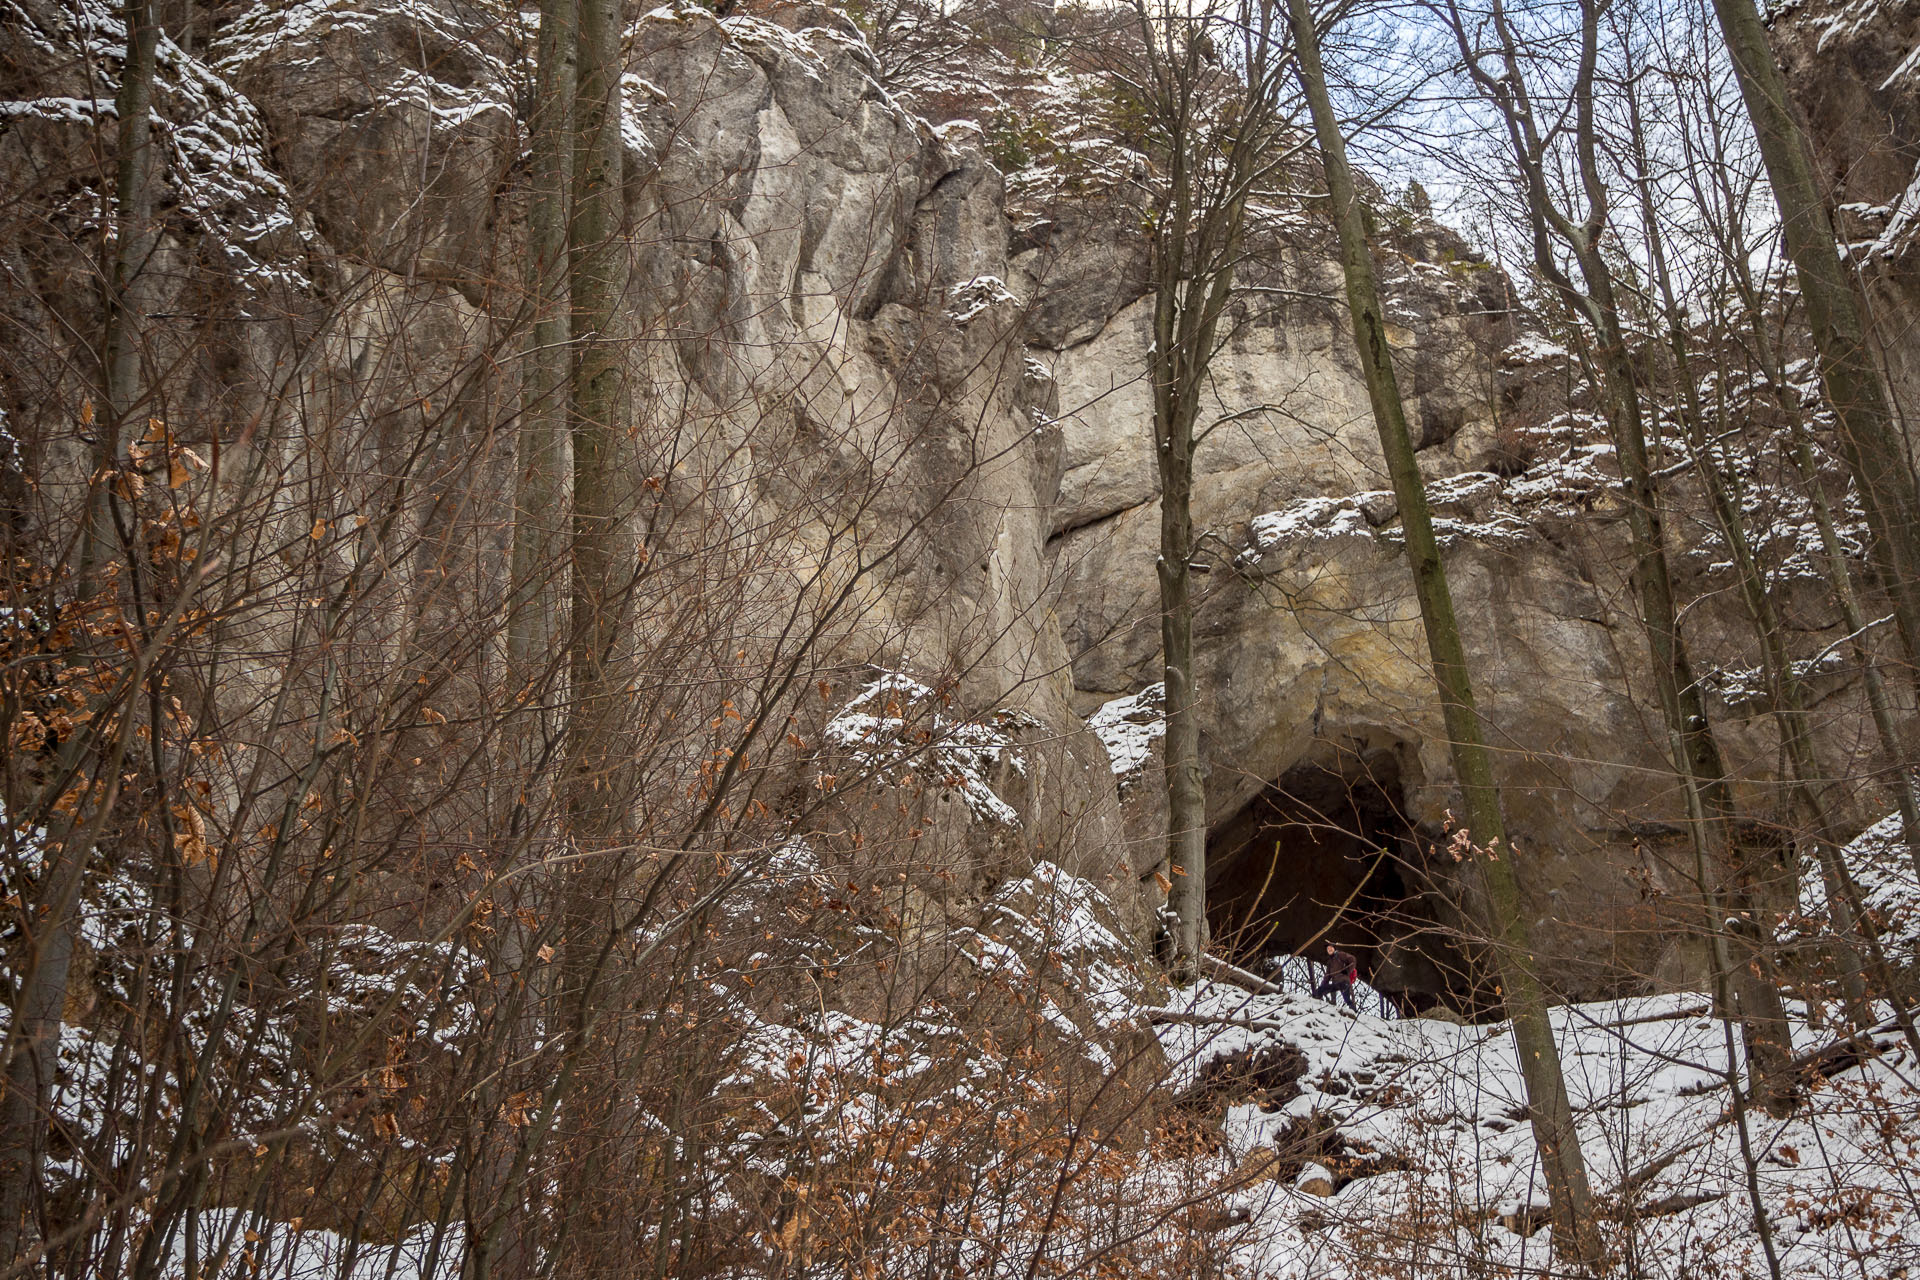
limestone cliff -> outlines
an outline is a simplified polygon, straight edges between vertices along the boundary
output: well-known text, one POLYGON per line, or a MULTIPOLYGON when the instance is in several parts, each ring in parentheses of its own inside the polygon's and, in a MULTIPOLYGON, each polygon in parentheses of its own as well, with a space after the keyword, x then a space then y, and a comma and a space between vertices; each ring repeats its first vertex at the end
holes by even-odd
MULTIPOLYGON (((649 631, 663 646, 723 582, 727 620, 702 663, 774 652, 797 617, 821 628, 819 671, 795 668, 764 714, 793 716, 795 747, 763 794, 771 805, 832 788, 833 707, 893 723, 891 671, 945 717, 998 717, 1020 749, 945 776, 954 804, 931 832, 968 892, 982 893, 1055 851, 1122 901, 1143 938, 1161 894, 1150 756, 1111 763, 1082 718, 1155 682, 1154 480, 1145 427, 1143 253, 1127 222, 1147 174, 1121 155, 1091 192, 1063 193, 995 165, 978 127, 930 124, 878 86, 872 55, 851 23, 825 9, 794 9, 787 26, 685 6, 650 11, 633 24, 625 84, 632 366, 641 404, 630 459, 653 499, 649 631)), ((519 400, 523 139, 531 35, 518 14, 436 0, 372 0, 205 9, 161 40, 160 140, 168 158, 144 352, 156 418, 222 466, 208 511, 261 503, 222 561, 250 566, 234 600, 265 609, 235 634, 213 698, 245 721, 286 681, 319 704, 324 679, 283 659, 307 601, 350 588, 373 605, 355 637, 383 655, 434 642, 447 713, 477 724, 502 685, 498 652, 459 650, 456 623, 503 607, 519 400), (365 529, 404 537, 392 556, 365 529)), ((1399 891, 1415 924, 1444 922, 1450 871, 1432 859, 1449 808, 1449 768, 1325 232, 1305 200, 1262 211, 1262 256, 1215 374, 1222 420, 1202 453, 1197 520, 1213 534, 1198 628, 1221 901, 1242 902, 1255 869, 1317 899, 1352 878, 1303 845, 1281 866, 1258 848, 1276 821, 1356 823, 1408 862, 1399 891)), ((1518 323, 1503 276, 1441 227, 1381 199, 1391 316, 1512 810, 1512 826, 1553 975, 1579 991, 1683 972, 1649 903, 1681 805, 1664 777, 1618 567, 1624 538, 1604 454, 1574 407, 1564 360, 1518 323)), ((0 400, 13 439, 8 516, 22 538, 73 527, 88 477, 86 450, 113 75, 124 33, 105 7, 11 0, 0 40, 0 173, 6 353, 0 400)), ((1751 711, 1722 724, 1740 778, 1758 788, 1775 769, 1769 722, 1751 711)), ((1383 924, 1375 960, 1410 990, 1437 991, 1431 958, 1383 924)), ((1715 603, 1697 615, 1717 660, 1736 668, 1748 648, 1715 603)), ((697 793, 698 761, 663 768, 662 794, 697 793)), ((720 724, 735 707, 716 693, 673 710, 720 724)))
MULTIPOLYGON (((1397 516, 1345 320, 1338 269, 1313 218, 1295 209, 1253 273, 1233 337, 1214 366, 1220 424, 1200 452, 1195 521, 1212 534, 1196 631, 1203 693, 1216 928, 1257 949, 1265 929, 1281 942, 1308 937, 1325 915, 1273 907, 1275 867, 1290 893, 1328 903, 1359 894, 1345 929, 1387 983, 1432 992, 1451 957, 1436 940, 1462 891, 1443 855, 1453 783, 1417 609, 1395 530, 1397 516), (1382 846, 1404 864, 1378 896, 1360 867, 1382 846)), ((1649 703, 1650 679, 1623 572, 1627 537, 1604 431, 1583 414, 1563 353, 1527 330, 1500 273, 1443 230, 1400 213, 1381 243, 1396 348, 1480 693, 1496 746, 1511 834, 1521 852, 1535 931, 1557 980, 1594 990, 1630 971, 1676 978, 1697 961, 1663 938, 1657 895, 1682 883, 1680 822, 1649 703)), ((1159 530, 1142 369, 1152 304, 1144 300, 1059 321, 1036 340, 1057 384, 1065 463, 1048 549, 1083 713, 1159 680, 1154 558, 1159 530)), ((1143 875, 1156 866, 1163 809, 1151 758, 1131 763, 1123 800, 1143 875)), ((1719 722, 1722 742, 1749 783, 1772 776, 1770 724, 1749 705, 1719 722)), ((1694 614, 1695 643, 1721 661, 1745 651, 1741 620, 1722 594, 1694 614)), ((1017 266, 1074 277, 1073 252, 1046 247, 1016 258, 1017 266)), ((1714 589, 1698 542, 1676 549, 1707 593, 1714 589)))

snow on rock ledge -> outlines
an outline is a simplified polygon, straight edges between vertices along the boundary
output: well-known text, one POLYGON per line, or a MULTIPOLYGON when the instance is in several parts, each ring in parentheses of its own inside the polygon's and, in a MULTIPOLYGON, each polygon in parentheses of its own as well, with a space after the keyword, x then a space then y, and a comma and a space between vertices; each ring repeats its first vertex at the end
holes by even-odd
POLYGON ((1120 779, 1123 788, 1139 779, 1155 743, 1165 736, 1165 683, 1155 683, 1137 693, 1109 701, 1096 710, 1088 719, 1088 726, 1106 747, 1114 776, 1120 779))
MULTIPOLYGON (((827 724, 823 737, 830 746, 846 752, 860 772, 882 785, 898 785, 919 776, 958 792, 973 817, 1010 827, 1020 826, 1019 812, 996 792, 989 778, 1003 767, 1024 776, 1028 764, 1011 735, 1014 729, 1038 727, 1039 721, 1021 712, 999 711, 990 722, 956 720, 942 713, 945 702, 932 688, 892 671, 867 685, 827 724)), ((835 782, 824 781, 821 790, 831 789, 835 782)), ((838 778, 823 772, 821 780, 838 778)))

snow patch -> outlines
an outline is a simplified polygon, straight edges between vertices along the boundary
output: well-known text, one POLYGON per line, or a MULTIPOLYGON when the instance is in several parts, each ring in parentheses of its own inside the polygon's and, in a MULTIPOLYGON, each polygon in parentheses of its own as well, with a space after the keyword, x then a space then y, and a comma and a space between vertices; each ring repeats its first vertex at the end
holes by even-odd
POLYGON ((1123 787, 1137 779, 1151 752, 1153 743, 1165 736, 1165 683, 1155 683, 1137 693, 1112 700, 1102 705, 1087 720, 1088 727, 1106 746, 1113 774, 1122 780, 1123 787))
POLYGON ((951 286, 948 291, 947 315, 955 324, 964 326, 991 308, 1001 305, 1021 306, 1021 299, 1010 290, 998 276, 984 275, 951 286))
MULTIPOLYGON (((1026 774, 1025 758, 1010 734, 1015 729, 1037 727, 1038 722, 1023 712, 997 711, 990 722, 956 720, 943 713, 945 701, 929 687, 900 673, 888 672, 864 688, 825 726, 824 739, 829 745, 846 751, 863 773, 883 785, 897 785, 915 778, 930 778, 960 794, 971 816, 1013 828, 1021 825, 1017 811, 995 792, 988 778, 1004 766, 1020 776, 1026 774)), ((822 790, 836 785, 822 773, 822 790)))
POLYGON ((1283 508, 1254 517, 1249 526, 1250 546, 1235 559, 1236 567, 1249 568, 1258 565, 1264 556, 1287 545, 1355 537, 1372 537, 1372 532, 1364 512, 1354 497, 1308 497, 1293 501, 1283 508))

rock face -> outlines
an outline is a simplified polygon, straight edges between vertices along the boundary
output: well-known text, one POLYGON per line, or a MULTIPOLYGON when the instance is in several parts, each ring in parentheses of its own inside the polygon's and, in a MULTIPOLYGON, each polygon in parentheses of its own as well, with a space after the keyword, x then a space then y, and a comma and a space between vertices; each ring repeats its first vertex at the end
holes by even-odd
MULTIPOLYGON (((736 703, 698 672, 735 658, 794 663, 782 714, 809 751, 840 749, 822 738, 832 716, 887 711, 848 704, 880 669, 913 672, 944 725, 992 714, 992 788, 1011 808, 975 805, 956 781, 921 847, 950 844, 948 883, 977 894, 1062 849, 1107 851, 1118 815, 1105 753, 1073 716, 1064 644, 1044 603, 1043 546, 1058 442, 1035 423, 1010 291, 1000 175, 962 130, 945 139, 875 88, 867 49, 842 17, 796 31, 690 8, 653 10, 630 29, 626 75, 629 377, 637 408, 623 448, 646 513, 652 580, 630 624, 653 657, 716 691, 667 712, 725 723, 736 703), (714 617, 703 657, 674 637, 690 617, 714 617)), ((298 601, 358 576, 366 592, 351 637, 372 664, 447 663, 441 716, 477 715, 502 694, 496 651, 455 659, 462 622, 499 616, 515 482, 522 249, 518 107, 530 77, 528 31, 454 4, 378 0, 362 5, 261 4, 162 39, 157 139, 166 150, 160 244, 148 275, 153 413, 233 477, 255 462, 287 501, 286 514, 233 481, 205 496, 210 522, 243 528, 222 564, 274 555, 291 569, 255 595, 216 692, 237 732, 281 683, 318 689, 309 672, 274 657, 297 625, 298 601), (371 577, 359 529, 388 534, 371 577)), ((9 513, 17 533, 51 536, 76 527, 89 463, 71 424, 95 393, 83 343, 101 324, 92 272, 99 199, 87 158, 107 111, 81 73, 80 50, 124 45, 112 10, 30 3, 0 37, 7 77, 0 185, 29 197, 8 207, 6 308, 13 321, 0 405, 32 486, 9 513)), ((785 769, 790 795, 836 768, 826 756, 785 769)), ((658 790, 698 794, 699 774, 674 765, 658 790)))
MULTIPOLYGON (((1233 930, 1245 881, 1267 879, 1274 839, 1246 815, 1275 788, 1297 795, 1321 774, 1320 822, 1353 826, 1329 777, 1357 787, 1390 777, 1385 802, 1402 816, 1398 836, 1373 833, 1415 866, 1428 866, 1452 803, 1451 768, 1404 556, 1389 534, 1396 516, 1330 256, 1313 256, 1311 234, 1272 274, 1294 301, 1252 305, 1215 370, 1223 425, 1200 451, 1194 521, 1214 534, 1196 628, 1215 863, 1209 868, 1218 930, 1233 930)), ((1584 942, 1553 922, 1564 913, 1630 914, 1635 907, 1616 864, 1630 838, 1620 815, 1645 809, 1644 770, 1659 768, 1631 698, 1634 653, 1584 566, 1504 502, 1504 482, 1476 471, 1436 490, 1438 515, 1455 523, 1450 571, 1483 702, 1500 749, 1512 834, 1526 856, 1536 924, 1562 978, 1600 972, 1584 942)), ((1065 436, 1063 480, 1048 547, 1083 711, 1159 679, 1156 580, 1158 516, 1142 368, 1151 302, 1122 308, 1091 339, 1050 355, 1065 436)), ((1430 476, 1452 476, 1487 457, 1501 407, 1500 354, 1514 336, 1489 288, 1502 282, 1484 264, 1391 254, 1399 346, 1430 476)), ((1160 791, 1151 776, 1127 789, 1128 828, 1142 873, 1165 869, 1155 836, 1164 820, 1160 791)), ((1370 929, 1369 967, 1422 964, 1393 940, 1446 917, 1430 903, 1384 936, 1370 929)), ((1315 882, 1296 848, 1272 890, 1338 904, 1348 883, 1315 882)), ((1278 942, 1304 941, 1325 910, 1282 924, 1278 942)), ((1425 892, 1444 899, 1456 888, 1441 872, 1425 892)), ((1355 849, 1331 857, 1341 865, 1372 851, 1355 849)))
MULTIPOLYGON (((787 27, 685 7, 652 10, 633 26, 625 85, 631 375, 640 407, 628 445, 635 484, 660 495, 648 512, 659 603, 633 625, 664 637, 705 584, 728 583, 726 656, 766 644, 803 611, 822 636, 821 702, 837 687, 843 717, 813 708, 814 728, 905 721, 870 668, 911 673, 915 700, 955 723, 998 713, 995 764, 955 768, 953 815, 936 829, 966 890, 982 894, 1044 853, 1113 894, 1143 938, 1158 904, 1159 818, 1150 751, 1134 762, 1123 809, 1106 753, 1081 718, 1158 680, 1152 560, 1157 516, 1142 369, 1145 254, 1120 202, 1067 201, 1043 224, 1010 227, 1003 179, 968 126, 931 128, 875 86, 871 54, 844 18, 808 7, 787 27)), ((217 696, 242 721, 282 682, 313 681, 278 658, 302 601, 354 581, 376 607, 359 636, 370 652, 503 607, 520 398, 514 367, 523 304, 520 105, 529 91, 529 32, 441 0, 366 0, 358 5, 259 4, 167 34, 159 62, 166 221, 147 280, 153 408, 190 444, 220 449, 229 476, 263 469, 283 487, 227 555, 302 568, 249 580, 244 598, 276 600, 230 655, 217 696), (409 550, 369 569, 362 529, 375 515, 409 550)), ((1349 883, 1273 862, 1266 818, 1333 784, 1373 785, 1367 840, 1399 846, 1413 934, 1445 920, 1452 873, 1430 851, 1445 835, 1451 773, 1324 227, 1299 208, 1266 211, 1265 254, 1214 374, 1222 421, 1201 452, 1197 510, 1212 570, 1197 621, 1220 898, 1244 903, 1250 876, 1292 887, 1349 883)), ((1382 236, 1394 341, 1436 497, 1549 975, 1582 993, 1657 971, 1665 949, 1643 891, 1672 877, 1640 851, 1673 842, 1679 806, 1659 770, 1638 647, 1620 600, 1621 531, 1599 457, 1569 440, 1531 470, 1503 464, 1498 436, 1550 380, 1512 326, 1502 277, 1421 216, 1406 215, 1382 236)), ((9 337, 0 407, 20 450, 7 464, 13 530, 73 528, 90 466, 75 422, 93 379, 84 340, 102 325, 95 268, 110 91, 85 73, 125 40, 108 8, 22 0, 0 37, 0 188, 29 194, 0 213, 9 337)), ((501 690, 500 658, 447 643, 448 705, 480 709, 501 690)), ((1368 967, 1434 994, 1426 943, 1381 926, 1368 967)), ((1729 756, 1749 780, 1772 769, 1769 730, 1758 716, 1727 727, 1729 756)), ((1745 652, 1709 607, 1700 616, 1729 654, 1745 652)), ((795 761, 798 790, 827 775, 795 761)), ((698 787, 690 764, 663 791, 698 787)))
MULTIPOLYGON (((1367 490, 1381 473, 1379 446, 1345 322, 1344 284, 1330 246, 1316 223, 1296 211, 1276 217, 1266 237, 1273 256, 1241 277, 1258 291, 1234 305, 1234 338, 1212 366, 1223 418, 1236 413, 1203 444, 1197 465, 1209 478, 1209 499, 1227 499, 1243 511, 1268 510, 1296 497, 1367 490)), ((1156 484, 1150 444, 1151 393, 1140 373, 1152 323, 1152 299, 1134 294, 1105 313, 1072 282, 1077 271, 1110 281, 1101 258, 1119 255, 1103 233, 1098 250, 1079 254, 1034 250, 1015 258, 1038 302, 1041 324, 1029 332, 1055 380, 1064 436, 1062 480, 1051 527, 1055 536, 1123 514, 1156 498, 1156 484), (1060 301, 1047 292, 1056 278, 1064 278, 1060 301)), ((1447 236, 1441 246, 1423 246, 1409 235, 1406 248, 1427 258, 1390 254, 1385 265, 1396 286, 1393 336, 1409 359, 1403 375, 1418 443, 1458 470, 1487 448, 1496 413, 1492 359, 1507 340, 1505 279, 1447 236)))
MULTIPOLYGON (((1272 246, 1215 369, 1217 428, 1199 451, 1194 524, 1211 532, 1195 623, 1211 840, 1209 875, 1215 935, 1244 958, 1301 944, 1347 902, 1338 930, 1380 986, 1422 998, 1460 999, 1460 957, 1443 938, 1472 892, 1445 851, 1456 792, 1395 510, 1345 320, 1338 274, 1311 221, 1302 217, 1272 246)), ((1667 781, 1643 640, 1632 619, 1624 512, 1611 484, 1609 448, 1581 430, 1553 383, 1565 353, 1516 332, 1500 276, 1439 229, 1410 220, 1382 236, 1393 341, 1502 788, 1537 945, 1554 980, 1582 992, 1609 987, 1627 970, 1676 980, 1698 962, 1663 931, 1659 899, 1684 882, 1682 812, 1667 781), (1547 443, 1515 459, 1502 442, 1518 433, 1547 443)), ((1043 353, 1057 385, 1064 471, 1048 548, 1081 708, 1114 746, 1122 729, 1097 713, 1160 679, 1156 579, 1158 516, 1143 369, 1150 300, 1064 321, 1050 312, 1046 334, 1072 339, 1043 353)), ((1752 813, 1769 813, 1773 738, 1760 708, 1728 708, 1715 727, 1752 813)), ((1123 793, 1130 847, 1141 875, 1165 874, 1157 755, 1130 750, 1123 793)), ((1720 590, 1689 617, 1696 656, 1723 663, 1748 653, 1751 632, 1720 590)), ((1672 548, 1692 591, 1708 594, 1722 585, 1695 547, 1672 548)))
POLYGON ((1809 126, 1819 172, 1826 183, 1839 237, 1846 244, 1869 301, 1868 322, 1898 402, 1911 405, 1920 391, 1920 354, 1910 337, 1911 318, 1920 310, 1920 113, 1920 69, 1912 55, 1920 40, 1920 19, 1911 6, 1879 0, 1800 0, 1777 7, 1772 20, 1773 44, 1792 93, 1809 126))

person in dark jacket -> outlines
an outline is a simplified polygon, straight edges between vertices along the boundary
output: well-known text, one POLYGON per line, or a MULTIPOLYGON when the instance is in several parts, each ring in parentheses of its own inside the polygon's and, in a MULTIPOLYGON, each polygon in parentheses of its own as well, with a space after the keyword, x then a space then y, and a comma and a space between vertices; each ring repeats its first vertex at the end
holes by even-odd
POLYGON ((1344 999, 1349 1009, 1358 1012, 1353 993, 1353 984, 1358 980, 1357 959, 1352 954, 1339 950, 1332 944, 1327 945, 1328 954, 1326 975, 1314 991, 1315 998, 1324 999, 1337 1005, 1338 999, 1344 999))

